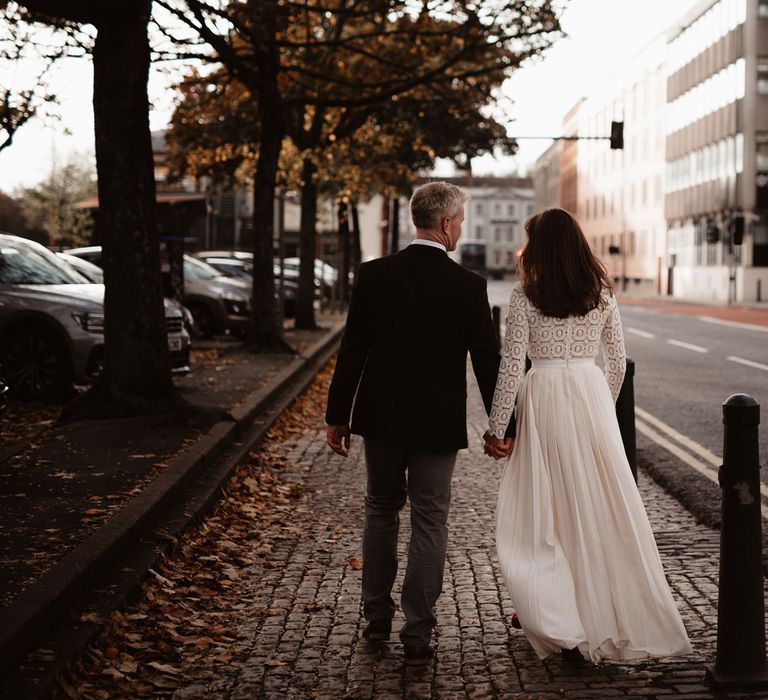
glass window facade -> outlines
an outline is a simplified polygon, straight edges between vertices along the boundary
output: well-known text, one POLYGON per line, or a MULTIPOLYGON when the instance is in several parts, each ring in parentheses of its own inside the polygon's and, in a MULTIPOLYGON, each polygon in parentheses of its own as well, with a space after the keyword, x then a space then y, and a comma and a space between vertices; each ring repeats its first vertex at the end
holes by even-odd
POLYGON ((762 56, 757 59, 757 93, 761 95, 768 95, 768 57, 762 56))
POLYGON ((746 69, 744 58, 740 58, 735 62, 691 89, 668 104, 667 109, 667 134, 671 134, 687 126, 733 102, 743 98, 745 93, 746 69))
POLYGON ((673 74, 710 46, 714 44, 729 32, 745 22, 746 18, 747 0, 720 0, 669 43, 669 73, 673 74))
POLYGON ((743 171, 744 155, 743 134, 739 133, 734 136, 689 153, 677 159, 667 163, 667 192, 675 192, 707 182, 732 176, 743 171))

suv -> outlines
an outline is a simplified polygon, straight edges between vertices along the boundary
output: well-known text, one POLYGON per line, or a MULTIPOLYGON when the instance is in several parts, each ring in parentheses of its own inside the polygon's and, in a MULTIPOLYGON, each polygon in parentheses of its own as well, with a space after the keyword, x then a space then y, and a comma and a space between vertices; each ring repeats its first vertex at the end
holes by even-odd
MULTIPOLYGON (((250 299, 251 285, 244 280, 226 276, 203 261, 186 254, 183 256, 184 278, 184 292, 183 303, 192 314, 197 335, 203 338, 209 338, 216 334, 230 332, 237 334, 246 331, 250 316, 250 299)), ((87 247, 67 250, 67 254, 80 257, 101 267, 102 246, 87 247)))
MULTIPOLYGON (((62 395, 75 383, 85 383, 99 375, 103 362, 104 285, 90 283, 44 246, 30 240, 6 234, 0 234, 0 364, 12 392, 21 399, 36 399, 62 395)), ((166 301, 165 311, 173 374, 186 374, 189 370, 189 336, 184 328, 182 311, 176 302, 166 301)))

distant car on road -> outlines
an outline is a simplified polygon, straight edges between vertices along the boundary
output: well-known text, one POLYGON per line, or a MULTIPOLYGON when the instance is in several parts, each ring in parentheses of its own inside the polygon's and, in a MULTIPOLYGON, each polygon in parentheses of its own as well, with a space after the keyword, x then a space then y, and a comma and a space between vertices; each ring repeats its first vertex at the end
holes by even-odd
MULTIPOLYGON (((59 257, 38 243, 8 234, 0 234, 0 364, 12 393, 20 399, 38 399, 63 395, 75 383, 88 383, 102 371, 104 352, 104 285, 90 283, 59 257)), ((182 310, 176 302, 166 301, 165 312, 172 369, 176 375, 189 372, 189 336, 184 327, 182 310)))
MULTIPOLYGON (((242 334, 248 326, 250 315, 250 284, 244 280, 226 276, 203 261, 185 254, 183 258, 184 286, 183 305, 187 307, 193 316, 195 333, 198 337, 207 338, 228 332, 242 334)), ((101 245, 67 250, 68 254, 82 258, 99 266, 103 263, 101 245)))

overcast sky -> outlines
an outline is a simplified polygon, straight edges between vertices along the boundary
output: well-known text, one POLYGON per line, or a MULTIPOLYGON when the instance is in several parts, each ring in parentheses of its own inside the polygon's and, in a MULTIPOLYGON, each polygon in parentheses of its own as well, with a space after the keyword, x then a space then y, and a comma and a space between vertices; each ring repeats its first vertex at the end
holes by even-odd
MULTIPOLYGON (((512 103, 505 106, 505 111, 513 120, 509 134, 516 136, 560 135, 563 115, 576 101, 604 82, 658 33, 672 26, 695 1, 690 0, 572 0, 562 18, 563 27, 568 36, 560 41, 541 59, 524 67, 505 83, 503 90, 512 103)), ((53 160, 66 161, 72 153, 93 154, 93 119, 91 110, 92 74, 90 63, 83 59, 68 59, 55 71, 51 86, 59 98, 59 120, 27 123, 18 133, 12 146, 0 153, 0 190, 11 192, 19 187, 33 184, 45 178, 53 160)), ((518 167, 526 170, 551 142, 544 140, 521 140, 519 154, 513 159, 496 159, 485 157, 472 162, 476 173, 506 174, 518 167)), ((150 82, 150 98, 154 107, 151 117, 151 128, 162 128, 168 120, 172 107, 172 97, 167 87, 169 78, 155 72, 150 82)), ((23 70, 14 78, 21 84, 24 78, 23 70)))

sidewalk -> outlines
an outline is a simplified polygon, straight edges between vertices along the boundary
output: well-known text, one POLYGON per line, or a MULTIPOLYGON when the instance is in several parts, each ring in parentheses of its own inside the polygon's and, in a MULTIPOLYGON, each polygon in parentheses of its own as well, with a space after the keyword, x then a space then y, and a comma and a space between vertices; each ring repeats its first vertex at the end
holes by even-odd
MULTIPOLYGON (((398 657, 401 650, 396 634, 403 621, 398 612, 392 643, 376 647, 360 638, 364 623, 360 611, 361 539, 365 472, 360 438, 353 438, 351 453, 345 460, 325 447, 322 415, 328 374, 291 419, 253 456, 247 470, 227 488, 231 496, 197 538, 181 543, 179 556, 165 565, 144 598, 113 623, 68 682, 89 697, 139 697, 161 681, 176 700, 208 699, 297 698, 455 699, 526 698, 543 700, 601 698, 767 698, 768 694, 712 694, 705 681, 704 664, 712 661, 715 652, 719 533, 696 523, 690 514, 642 473, 640 486, 670 583, 692 641, 694 653, 682 658, 580 667, 565 662, 558 656, 541 663, 521 633, 509 627, 511 604, 499 572, 494 549, 495 495, 503 464, 485 457, 480 446, 486 420, 476 388, 470 391, 470 450, 461 452, 455 473, 445 585, 439 604, 435 662, 425 669, 405 669, 398 657), (209 588, 218 582, 216 598, 208 598, 187 582, 197 580, 201 551, 214 568, 205 580, 209 588), (141 639, 145 646, 126 644, 129 639, 141 639), (195 643, 194 633, 209 635, 195 643)), ((407 509, 401 523, 400 554, 404 557, 409 529, 407 509)), ((401 571, 395 591, 403 584, 401 571)))
MULTIPOLYGON (((322 328, 315 331, 286 331, 286 339, 296 348, 298 355, 255 355, 245 352, 238 342, 223 340, 196 344, 192 373, 176 382, 183 397, 203 410, 190 418, 167 416, 109 421, 84 421, 61 426, 43 420, 42 429, 19 445, 3 444, 0 453, 0 615, 6 626, 1 635, 5 644, 10 620, 22 626, 25 614, 37 614, 31 601, 54 597, 50 577, 82 549, 83 554, 74 565, 77 569, 90 567, 88 548, 106 555, 119 542, 105 530, 118 520, 149 519, 139 503, 146 502, 156 511, 151 496, 157 495, 160 508, 187 480, 184 472, 196 473, 252 424, 259 406, 267 404, 275 392, 284 390, 285 383, 306 362, 304 358, 339 335, 342 319, 338 316, 319 317, 322 328)), ((80 571, 63 570, 61 578, 76 580, 80 571)))

